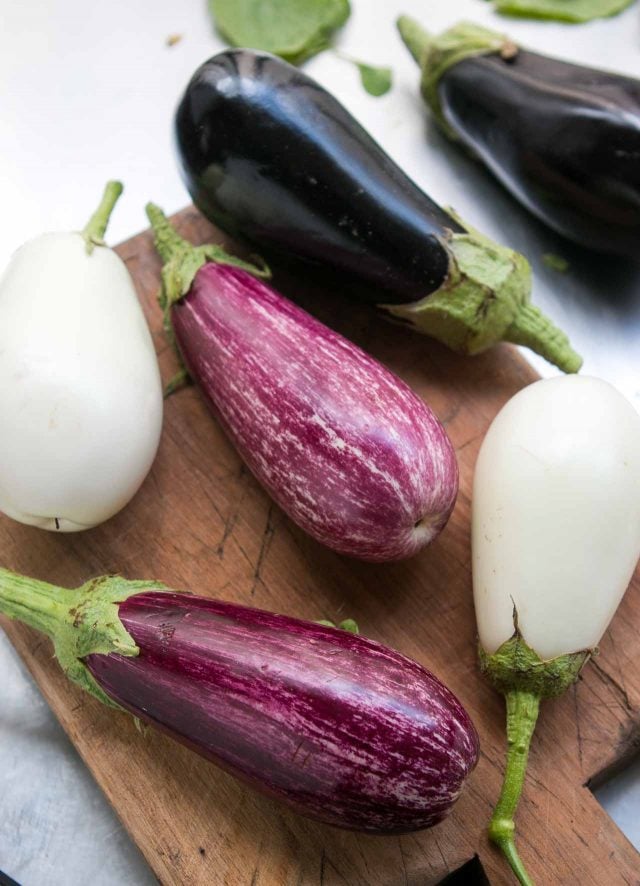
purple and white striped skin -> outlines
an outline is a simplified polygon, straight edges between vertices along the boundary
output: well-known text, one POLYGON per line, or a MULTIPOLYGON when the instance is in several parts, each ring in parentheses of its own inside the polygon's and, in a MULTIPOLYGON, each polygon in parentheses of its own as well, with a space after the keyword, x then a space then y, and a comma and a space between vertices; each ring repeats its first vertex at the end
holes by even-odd
POLYGON ((478 737, 470 718, 456 697, 435 677, 416 662, 380 644, 351 633, 255 609, 186 594, 147 592, 133 595, 118 605, 120 619, 140 650, 138 657, 94 653, 84 660, 92 675, 110 697, 141 719, 158 728, 262 792, 285 802, 300 814, 340 827, 380 834, 398 834, 432 826, 448 815, 478 757, 478 737))
POLYGON ((170 309, 176 340, 188 371, 248 466, 285 512, 314 538, 337 551, 371 561, 395 560, 411 556, 435 537, 445 525, 454 506, 458 487, 457 461, 449 437, 431 410, 406 384, 366 353, 244 270, 208 262, 199 269, 188 294, 170 309))

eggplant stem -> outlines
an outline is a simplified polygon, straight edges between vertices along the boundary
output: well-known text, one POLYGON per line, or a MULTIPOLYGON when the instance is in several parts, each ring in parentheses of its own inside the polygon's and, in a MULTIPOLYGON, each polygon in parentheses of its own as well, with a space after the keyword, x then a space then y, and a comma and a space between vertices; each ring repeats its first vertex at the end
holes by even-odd
POLYGON ((74 599, 74 592, 48 583, 17 574, 5 569, 0 569, 0 613, 20 621, 52 638, 56 635, 60 625, 64 620, 74 599))
POLYGON ((91 254, 95 245, 104 245, 104 238, 111 214, 116 203, 123 191, 123 186, 121 182, 113 180, 107 183, 100 203, 81 233, 85 241, 86 253, 91 254))
POLYGON ((566 373, 577 373, 582 365, 582 358, 572 349, 568 337, 545 316, 538 308, 531 304, 524 304, 504 334, 503 339, 514 344, 526 346, 543 357, 566 373))
POLYGON ((415 61, 421 66, 424 57, 433 42, 430 34, 415 20, 408 16, 404 15, 397 18, 396 25, 402 39, 415 61))
POLYGON ((507 758, 502 789, 488 828, 489 837, 502 851, 519 882, 523 886, 534 886, 519 856, 514 841, 515 828, 514 817, 523 788, 531 740, 534 732, 539 712, 540 696, 531 692, 520 690, 510 690, 505 695, 506 704, 507 758))
POLYGON ((164 399, 168 399, 172 395, 178 391, 192 384, 192 381, 186 368, 183 365, 167 383, 164 389, 164 399))
POLYGON ((169 262, 172 258, 183 255, 195 247, 181 236, 170 222, 160 207, 150 201, 145 207, 145 211, 153 229, 155 246, 157 251, 164 263, 169 262))
POLYGON ((119 604, 134 594, 150 591, 168 591, 166 587, 157 582, 129 581, 116 575, 95 578, 76 589, 63 588, 17 574, 5 569, 0 569, 0 613, 17 620, 48 635, 53 643, 56 657, 67 677, 110 707, 120 707, 98 684, 83 662, 88 655, 116 653, 120 655, 135 657, 139 654, 139 649, 119 618, 119 604))

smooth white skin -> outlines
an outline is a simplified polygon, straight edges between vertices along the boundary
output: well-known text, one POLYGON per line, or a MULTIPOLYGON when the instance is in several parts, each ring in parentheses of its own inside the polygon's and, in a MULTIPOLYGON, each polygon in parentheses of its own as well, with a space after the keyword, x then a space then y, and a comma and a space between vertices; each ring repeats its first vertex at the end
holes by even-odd
POLYGON ((493 421, 480 450, 474 480, 472 515, 472 551, 474 596, 480 643, 487 653, 493 653, 514 634, 513 609, 515 603, 522 638, 544 659, 595 647, 605 631, 629 583, 640 554, 640 416, 621 394, 603 380, 576 375, 536 382, 513 397, 493 421))
POLYGON ((117 513, 134 495, 151 467, 159 443, 163 406, 161 382, 153 344, 128 271, 118 256, 106 247, 96 246, 90 256, 80 233, 48 233, 27 243, 16 252, 0 283, 0 510, 18 521, 51 530, 72 531, 93 527, 117 513))

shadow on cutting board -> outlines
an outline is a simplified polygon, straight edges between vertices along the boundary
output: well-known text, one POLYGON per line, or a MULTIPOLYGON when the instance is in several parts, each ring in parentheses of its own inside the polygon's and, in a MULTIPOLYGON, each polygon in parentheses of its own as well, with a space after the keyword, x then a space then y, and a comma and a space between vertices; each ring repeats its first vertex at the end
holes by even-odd
POLYGON ((459 868, 446 876, 437 886, 490 886, 490 882, 486 875, 478 856, 474 856, 471 860, 467 862, 459 868))

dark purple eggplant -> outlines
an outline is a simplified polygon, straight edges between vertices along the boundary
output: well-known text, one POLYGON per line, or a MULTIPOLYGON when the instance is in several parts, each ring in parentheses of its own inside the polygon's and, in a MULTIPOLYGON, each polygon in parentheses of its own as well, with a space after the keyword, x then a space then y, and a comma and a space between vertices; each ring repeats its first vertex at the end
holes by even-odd
POLYGON ((414 184, 334 97, 302 72, 278 58, 246 49, 222 52, 201 66, 192 77, 176 113, 176 137, 184 178, 196 205, 208 218, 235 235, 244 236, 268 254, 279 254, 308 270, 331 270, 342 294, 353 299, 356 293, 461 353, 475 354, 502 340, 527 345, 566 371, 577 371, 581 363, 565 336, 530 304, 531 274, 526 258, 487 239, 450 212, 445 212, 414 184))
POLYGON ((520 202, 550 227, 584 247, 638 259, 640 239, 640 80, 572 64, 521 49, 504 35, 464 22, 433 38, 412 20, 403 16, 397 23, 403 39, 422 68, 422 94, 445 133, 475 155, 520 202))
POLYGON ((285 802, 300 814, 340 827, 378 834, 398 834, 432 826, 447 816, 478 759, 478 739, 473 724, 459 701, 439 680, 414 661, 382 645, 350 632, 212 599, 173 592, 156 582, 129 581, 113 576, 94 580, 73 591, 0 570, 0 611, 48 634, 66 675, 107 705, 127 710, 261 791, 285 802))

